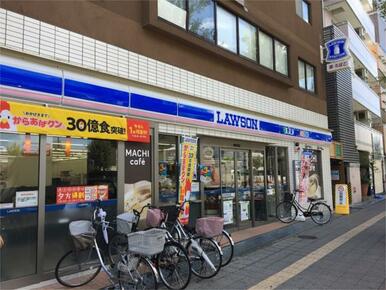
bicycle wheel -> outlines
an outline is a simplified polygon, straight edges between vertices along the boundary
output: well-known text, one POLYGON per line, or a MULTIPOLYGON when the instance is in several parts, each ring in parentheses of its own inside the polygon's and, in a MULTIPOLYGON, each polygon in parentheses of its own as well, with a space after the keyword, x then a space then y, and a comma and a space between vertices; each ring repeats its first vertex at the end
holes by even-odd
POLYGON ((185 249, 181 244, 171 241, 170 241, 165 244, 164 249, 157 257, 157 268, 161 279, 167 288, 174 290, 186 288, 190 281, 191 275, 191 267, 190 263, 189 258, 185 249))
POLYGON ((191 264, 192 273, 201 278, 206 279, 210 278, 216 275, 219 271, 221 267, 222 261, 222 256, 221 251, 219 247, 216 242, 211 239, 200 237, 196 237, 188 242, 187 249, 188 254, 191 264))
POLYGON ((157 278, 155 270, 150 261, 146 258, 137 255, 129 254, 122 258, 117 267, 118 271, 117 275, 118 277, 120 289, 136 289, 134 290, 143 289, 152 289, 152 290, 157 288, 157 278))
POLYGON ((290 202, 286 201, 279 203, 277 207, 276 208, 276 215, 279 220, 284 223, 289 223, 295 220, 296 217, 298 213, 298 211, 294 204, 290 202))
POLYGON ((312 206, 310 211, 312 220, 317 224, 321 225, 325 224, 329 222, 331 218, 331 211, 330 207, 326 204, 321 202, 317 202, 319 203, 316 203, 312 206))
POLYGON ((55 276, 58 282, 63 285, 67 287, 77 287, 82 286, 88 283, 92 280, 97 276, 101 269, 101 265, 95 248, 91 247, 85 250, 75 251, 70 251, 63 256, 58 262, 55 269, 55 276))
POLYGON ((222 258, 222 262, 221 266, 223 267, 229 264, 233 257, 234 249, 234 243, 230 235, 227 231, 223 230, 221 234, 215 237, 214 238, 214 239, 218 244, 221 248, 223 254, 222 258))
POLYGON ((121 255, 123 255, 127 253, 128 249, 128 242, 127 237, 123 234, 116 234, 109 242, 108 247, 108 251, 109 259, 112 264, 115 264, 121 260, 121 255))

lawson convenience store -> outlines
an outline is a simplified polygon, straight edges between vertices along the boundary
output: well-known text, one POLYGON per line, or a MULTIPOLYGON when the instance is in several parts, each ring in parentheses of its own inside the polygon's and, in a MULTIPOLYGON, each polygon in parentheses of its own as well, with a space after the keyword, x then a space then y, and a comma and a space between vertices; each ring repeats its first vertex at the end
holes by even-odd
POLYGON ((2 56, 0 86, 1 105, 0 118, 0 198, 1 234, 5 242, 0 251, 1 269, 0 281, 11 287, 51 278, 56 262, 72 246, 68 234, 68 223, 73 220, 90 218, 92 199, 101 198, 110 218, 114 218, 117 212, 141 207, 149 202, 166 207, 173 206, 177 200, 182 136, 198 137, 197 165, 193 177, 191 197, 191 221, 200 216, 215 215, 224 217, 226 226, 232 230, 255 226, 274 220, 276 204, 284 198, 286 193, 307 183, 309 195, 323 197, 331 203, 329 152, 331 134, 327 131, 288 121, 284 114, 280 120, 228 105, 205 101, 128 81, 106 79, 104 75, 74 72, 68 67, 62 68, 56 64, 51 66, 2 56), (302 174, 308 178, 301 180, 302 174), (303 166, 308 172, 302 172, 303 166))

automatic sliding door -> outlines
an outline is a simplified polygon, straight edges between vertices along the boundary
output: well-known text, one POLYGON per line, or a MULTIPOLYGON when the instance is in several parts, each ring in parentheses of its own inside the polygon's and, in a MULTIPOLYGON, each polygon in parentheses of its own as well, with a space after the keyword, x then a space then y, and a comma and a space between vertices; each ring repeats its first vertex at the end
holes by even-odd
POLYGON ((253 151, 252 154, 252 187, 254 203, 255 211, 255 220, 258 221, 266 220, 267 216, 266 207, 266 197, 265 174, 264 151, 253 151))
POLYGON ((225 224, 235 224, 236 221, 235 218, 237 216, 236 209, 236 201, 235 196, 236 198, 235 173, 235 167, 234 150, 227 150, 223 149, 221 152, 221 187, 223 211, 224 221, 225 224))
POLYGON ((250 179, 249 160, 249 156, 248 151, 235 151, 236 163, 237 190, 238 216, 239 223, 247 222, 251 220, 251 215, 250 204, 251 196, 250 179))

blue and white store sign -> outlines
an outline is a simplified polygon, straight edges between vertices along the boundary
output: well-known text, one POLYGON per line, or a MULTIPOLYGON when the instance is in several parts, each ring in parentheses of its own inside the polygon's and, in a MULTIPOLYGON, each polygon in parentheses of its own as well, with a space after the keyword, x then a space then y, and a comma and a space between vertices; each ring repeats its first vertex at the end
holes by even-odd
POLYGON ((332 141, 331 133, 324 133, 304 128, 300 128, 268 119, 256 118, 256 116, 211 106, 197 102, 191 102, 181 99, 146 90, 130 88, 120 83, 109 82, 89 77, 84 77, 64 71, 51 71, 40 65, 23 65, 19 62, 7 61, 4 57, 0 57, 1 61, 0 66, 0 96, 49 103, 59 106, 63 105, 72 107, 91 108, 105 112, 116 113, 175 123, 181 123, 259 136, 288 139, 318 143, 328 143, 332 141))
POLYGON ((348 43, 346 38, 339 38, 328 41, 325 45, 327 52, 326 60, 327 64, 327 71, 330 72, 336 71, 342 69, 344 69, 349 67, 349 61, 350 55, 348 49, 348 43))

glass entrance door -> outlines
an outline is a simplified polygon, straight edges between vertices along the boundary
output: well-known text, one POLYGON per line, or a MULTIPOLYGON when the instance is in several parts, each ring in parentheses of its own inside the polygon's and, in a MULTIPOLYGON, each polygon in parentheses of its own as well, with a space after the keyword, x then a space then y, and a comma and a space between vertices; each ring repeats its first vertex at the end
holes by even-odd
POLYGON ((251 211, 250 207, 251 201, 250 173, 249 166, 249 151, 235 151, 236 169, 237 194, 238 211, 237 216, 239 225, 247 223, 251 221, 251 211))
POLYGON ((224 225, 231 224, 236 224, 235 216, 237 216, 236 209, 236 195, 235 172, 235 158, 233 150, 221 150, 221 190, 222 204, 224 220, 224 225))
POLYGON ((265 172, 264 151, 263 150, 259 151, 252 151, 252 188, 253 196, 255 211, 255 221, 262 221, 267 219, 266 200, 265 172))
POLYGON ((237 226, 241 226, 244 224, 248 224, 251 220, 251 195, 249 163, 249 151, 237 151, 230 149, 221 149, 221 192, 224 221, 225 224, 232 224, 237 226))

